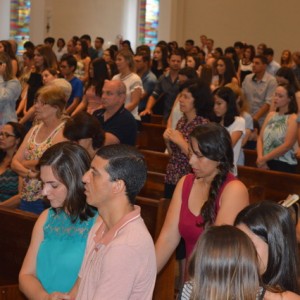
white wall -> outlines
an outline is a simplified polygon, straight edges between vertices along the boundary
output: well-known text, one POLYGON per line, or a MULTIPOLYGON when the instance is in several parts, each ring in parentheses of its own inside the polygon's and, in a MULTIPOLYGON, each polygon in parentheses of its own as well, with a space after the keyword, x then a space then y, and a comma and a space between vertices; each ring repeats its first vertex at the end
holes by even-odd
POLYGON ((249 1, 233 0, 211 0, 207 1, 191 0, 179 0, 179 2, 184 3, 184 8, 179 11, 176 16, 178 24, 183 30, 183 36, 177 36, 182 45, 185 39, 192 38, 198 43, 200 34, 205 34, 215 40, 215 46, 225 47, 231 45, 236 41, 239 40, 256 45, 259 43, 264 42, 275 50, 275 54, 279 56, 282 50, 287 48, 293 51, 300 50, 299 38, 300 30, 299 22, 300 0, 294 0, 277 1, 273 0, 253 0, 249 1))
POLYGON ((9 24, 10 12, 10 0, 0 0, 0 40, 7 39, 9 38, 9 28, 10 22, 9 24))
POLYGON ((128 39, 132 41, 134 47, 137 34, 136 19, 137 21, 137 0, 111 0, 107 1, 95 0, 88 0, 84 1, 80 0, 46 0, 46 8, 45 6, 46 15, 49 19, 50 31, 44 35, 52 36, 56 38, 63 37, 66 41, 74 35, 90 34, 93 41, 96 36, 102 36, 105 40, 105 45, 115 44, 117 35, 122 35, 124 39, 128 39))
MULTIPOLYGON (((261 42, 265 42, 274 49, 278 57, 284 48, 288 48, 294 51, 300 49, 298 38, 300 34, 299 18, 300 0, 288 0, 282 1, 276 0, 254 0, 250 1, 232 0, 211 0, 207 1, 193 0, 160 0, 159 39, 169 40, 177 40, 182 46, 186 39, 193 38, 198 44, 200 34, 205 34, 215 40, 215 46, 225 47, 231 45, 238 39, 256 45, 261 42)), ((93 39, 97 36, 103 36, 106 42, 105 46, 115 43, 117 35, 122 35, 124 39, 129 39, 135 48, 137 37, 137 6, 138 0, 32 0, 31 22, 30 27, 33 43, 41 43, 46 35, 68 39, 74 35, 81 35, 88 32, 93 39), (49 33, 46 32, 47 17, 49 19, 50 27, 49 33)), ((9 0, 0 0, 0 38, 8 38, 9 32, 9 0)))

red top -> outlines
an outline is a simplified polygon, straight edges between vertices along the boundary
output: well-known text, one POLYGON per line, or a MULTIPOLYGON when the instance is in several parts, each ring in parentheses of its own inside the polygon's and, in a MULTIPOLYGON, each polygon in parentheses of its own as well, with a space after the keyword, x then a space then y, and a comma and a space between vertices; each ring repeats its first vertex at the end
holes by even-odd
MULTIPOLYGON (((183 184, 182 195, 182 202, 180 214, 179 225, 179 231, 181 235, 185 242, 186 250, 186 258, 189 258, 198 239, 204 230, 203 226, 197 226, 197 224, 201 224, 203 221, 203 217, 200 215, 196 216, 189 210, 188 203, 189 197, 195 178, 195 174, 188 174, 185 179, 183 184)), ((216 200, 216 214, 218 213, 220 206, 220 199, 223 191, 226 185, 230 182, 238 179, 232 174, 229 172, 225 181, 221 186, 216 200)))

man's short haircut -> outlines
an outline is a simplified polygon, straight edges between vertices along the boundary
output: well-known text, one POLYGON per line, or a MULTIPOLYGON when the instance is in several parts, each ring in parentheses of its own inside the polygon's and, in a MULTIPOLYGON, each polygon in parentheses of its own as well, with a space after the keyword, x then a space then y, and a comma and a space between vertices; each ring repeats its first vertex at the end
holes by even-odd
POLYGON ((268 62, 267 58, 263 55, 255 55, 253 59, 260 59, 262 63, 267 65, 268 63, 268 62))
POLYGON ((237 48, 244 49, 245 45, 240 41, 238 41, 234 43, 234 48, 237 48))
POLYGON ((70 67, 74 67, 73 73, 74 72, 75 72, 77 65, 77 61, 75 57, 71 54, 64 54, 61 59, 61 62, 65 61, 68 65, 70 67))
POLYGON ((135 56, 141 56, 144 63, 145 62, 150 62, 151 60, 151 56, 147 53, 145 51, 141 50, 141 51, 135 54, 135 56))
POLYGON ((81 36, 80 39, 83 39, 88 41, 91 42, 91 36, 87 34, 85 34, 81 36))
POLYGON ((101 43, 104 44, 104 39, 101 37, 96 37, 96 39, 100 40, 101 43))
MULTIPOLYGON (((169 60, 173 55, 178 56, 180 56, 182 60, 184 57, 184 56, 182 52, 182 51, 179 50, 181 49, 175 49, 174 51, 169 54, 169 60)), ((184 50, 182 47, 183 51, 184 51, 184 50)))
POLYGON ((145 160, 143 155, 134 147, 122 144, 117 144, 113 145, 109 145, 101 148, 97 151, 96 155, 108 161, 106 168, 106 170, 110 176, 110 180, 113 181, 122 180, 126 187, 126 192, 128 199, 131 204, 135 204, 135 198, 140 191, 144 185, 147 177, 147 168, 145 160))
POLYGON ((267 56, 268 55, 274 56, 274 50, 271 48, 266 48, 265 50, 264 48, 263 55, 267 56))
POLYGON ((50 44, 54 44, 55 43, 55 39, 52 37, 48 37, 44 39, 44 44, 49 43, 50 44))
POLYGON ((189 39, 185 41, 186 44, 190 44, 190 45, 194 46, 195 42, 194 44, 194 40, 190 39, 189 39))

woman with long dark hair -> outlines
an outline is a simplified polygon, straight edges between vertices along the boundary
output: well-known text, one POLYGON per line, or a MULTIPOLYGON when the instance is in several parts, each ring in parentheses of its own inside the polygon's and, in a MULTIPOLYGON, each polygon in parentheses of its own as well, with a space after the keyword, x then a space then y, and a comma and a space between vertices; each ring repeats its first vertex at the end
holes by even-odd
POLYGON ((30 299, 62 299, 54 296, 56 296, 55 292, 59 291, 63 293, 68 293, 73 286, 77 278, 84 254, 87 240, 88 234, 96 219, 97 215, 93 209, 87 204, 86 199, 84 186, 82 179, 84 174, 90 167, 90 158, 88 154, 81 146, 68 142, 56 144, 45 151, 41 158, 39 163, 40 171, 40 176, 43 183, 42 194, 49 200, 51 207, 43 212, 37 221, 33 230, 31 242, 23 263, 19 277, 20 290, 30 299))
POLYGON ((194 173, 182 177, 177 185, 170 204, 164 224, 156 244, 157 267, 159 272, 167 262, 178 244, 182 236, 186 246, 186 255, 188 259, 199 237, 207 226, 226 224, 232 225, 236 216, 241 209, 248 205, 249 199, 247 189, 244 184, 235 178, 231 171, 233 167, 233 154, 231 140, 230 136, 226 129, 220 125, 215 123, 201 125, 196 127, 190 135, 189 148, 189 162, 194 173))
POLYGON ((81 111, 86 110, 89 114, 93 114, 94 111, 102 108, 101 98, 103 85, 105 80, 110 79, 108 71, 107 64, 103 58, 97 58, 90 64, 89 71, 89 79, 87 85, 85 89, 83 98, 72 114, 72 116, 76 114, 81 111))

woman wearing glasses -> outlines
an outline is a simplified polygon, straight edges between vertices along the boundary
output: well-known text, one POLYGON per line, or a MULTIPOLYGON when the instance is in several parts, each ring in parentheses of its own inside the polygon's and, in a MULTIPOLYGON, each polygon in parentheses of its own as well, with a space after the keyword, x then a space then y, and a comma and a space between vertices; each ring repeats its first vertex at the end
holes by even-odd
POLYGON ((42 154, 50 147, 55 144, 64 141, 63 132, 65 121, 63 113, 66 103, 64 90, 60 87, 53 85, 42 87, 37 93, 36 101, 34 105, 36 119, 39 121, 39 124, 33 127, 28 133, 13 159, 12 163, 12 167, 19 175, 23 177, 23 186, 21 194, 21 202, 20 209, 38 214, 39 214, 46 208, 41 191, 42 186, 41 182, 38 178, 38 174, 36 167, 42 154))
POLYGON ((21 85, 17 78, 13 76, 13 72, 11 60, 8 54, 4 53, 5 52, 0 52, 0 129, 5 124, 10 121, 17 121, 17 117, 15 109, 16 105, 16 102, 20 95, 21 91, 21 85))
POLYGON ((0 202, 8 206, 12 203, 19 200, 19 178, 18 174, 13 171, 10 166, 13 156, 22 142, 25 135, 25 130, 21 124, 14 122, 9 122, 3 126, 0 132, 0 202))

